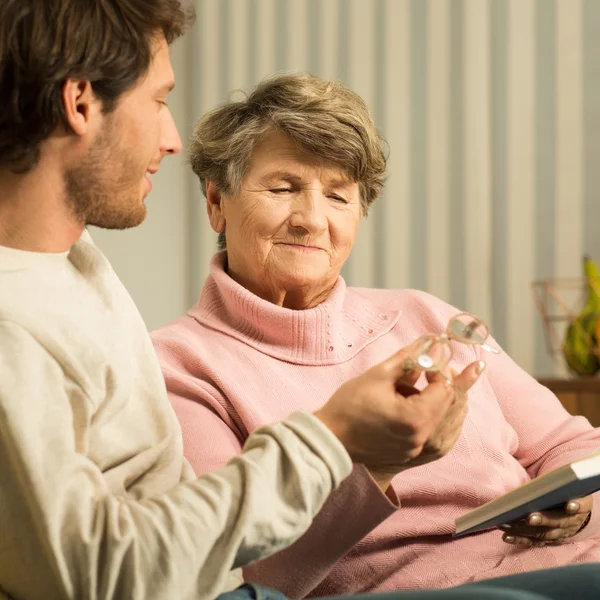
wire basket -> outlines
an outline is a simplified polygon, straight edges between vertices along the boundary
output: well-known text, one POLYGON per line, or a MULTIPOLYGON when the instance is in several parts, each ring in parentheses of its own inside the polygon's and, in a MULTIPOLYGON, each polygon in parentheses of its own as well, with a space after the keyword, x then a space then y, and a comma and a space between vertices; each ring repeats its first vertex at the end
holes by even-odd
MULTIPOLYGON (((587 292, 588 280, 583 277, 577 278, 557 278, 532 282, 535 302, 541 316, 544 329, 544 337, 547 349, 550 355, 559 366, 568 368, 563 351, 563 346, 567 330, 581 312, 587 300, 587 292)), ((581 328, 581 333, 589 347, 591 353, 600 359, 600 349, 590 335, 581 328)), ((600 281, 589 281, 596 293, 600 293, 600 281)), ((589 317, 600 318, 600 313, 596 315, 592 314, 589 317)), ((572 372, 569 368, 570 373, 574 376, 580 376, 572 372)))

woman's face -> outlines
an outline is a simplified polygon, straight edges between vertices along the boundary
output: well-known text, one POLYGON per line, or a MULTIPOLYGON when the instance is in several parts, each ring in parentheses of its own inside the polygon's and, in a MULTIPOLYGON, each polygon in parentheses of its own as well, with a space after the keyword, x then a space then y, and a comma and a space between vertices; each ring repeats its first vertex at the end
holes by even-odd
POLYGON ((266 135, 254 150, 249 169, 242 183, 240 191, 235 197, 221 196, 218 201, 212 201, 208 193, 210 221, 216 231, 225 229, 228 253, 228 271, 233 278, 258 295, 279 305, 300 309, 316 305, 329 294, 353 246, 361 214, 358 184, 349 180, 347 174, 338 168, 326 165, 319 159, 300 150, 290 137, 277 130, 266 135))

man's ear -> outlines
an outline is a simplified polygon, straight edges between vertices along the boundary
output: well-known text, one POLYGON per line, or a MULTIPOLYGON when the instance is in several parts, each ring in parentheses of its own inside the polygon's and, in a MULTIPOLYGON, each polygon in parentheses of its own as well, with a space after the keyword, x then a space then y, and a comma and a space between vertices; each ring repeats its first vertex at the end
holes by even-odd
POLYGON ((217 233, 223 232, 225 228, 225 218, 223 210, 223 196, 221 191, 214 182, 210 180, 206 180, 206 203, 208 216, 211 227, 217 233))
POLYGON ((67 122, 74 133, 81 136, 85 134, 89 131, 92 112, 92 105, 97 102, 92 89, 91 83, 86 80, 67 79, 63 87, 62 96, 67 122))

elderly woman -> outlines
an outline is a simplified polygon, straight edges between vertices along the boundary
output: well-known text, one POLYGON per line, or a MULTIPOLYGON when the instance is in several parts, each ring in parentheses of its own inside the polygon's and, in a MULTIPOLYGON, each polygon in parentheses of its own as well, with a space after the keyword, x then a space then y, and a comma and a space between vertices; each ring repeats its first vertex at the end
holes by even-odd
MULTIPOLYGON (((355 242, 360 221, 381 192, 386 163, 381 140, 363 100, 344 86, 307 75, 287 75, 268 78, 244 101, 227 103, 203 117, 196 127, 190 158, 206 198, 208 215, 223 250, 215 255, 198 303, 181 318, 153 335, 173 405, 182 425, 186 454, 198 474, 215 470, 239 452, 249 434, 259 426, 284 417, 296 409, 315 411, 343 383, 426 333, 443 331, 458 310, 420 291, 347 288, 339 273, 355 242)), ((350 478, 333 494, 305 536, 286 550, 245 570, 247 578, 276 588, 293 597, 356 593, 362 591, 438 588, 557 565, 600 560, 600 513, 590 496, 557 511, 531 515, 529 522, 509 523, 504 534, 494 529, 453 540, 455 518, 547 471, 593 451, 600 445, 600 434, 582 417, 571 417, 551 393, 518 367, 506 354, 486 354, 487 368, 470 394, 461 434, 451 451, 440 460, 396 474, 356 465, 350 478)), ((484 355, 478 347, 456 343, 450 366, 458 371, 484 355)))

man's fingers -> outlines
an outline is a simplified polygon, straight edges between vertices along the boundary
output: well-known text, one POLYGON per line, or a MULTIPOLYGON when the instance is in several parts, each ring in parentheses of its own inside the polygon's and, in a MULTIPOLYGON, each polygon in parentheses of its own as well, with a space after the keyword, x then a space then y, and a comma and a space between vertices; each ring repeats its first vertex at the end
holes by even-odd
POLYGON ((455 370, 448 366, 441 371, 430 371, 426 372, 426 378, 429 383, 441 382, 444 383, 452 382, 457 373, 455 370))
POLYGON ((406 398, 410 396, 417 395, 421 392, 412 385, 408 383, 406 383, 403 379, 399 379, 395 384, 395 388, 397 393, 406 398))
POLYGON ((398 383, 402 382, 402 383, 411 387, 415 387, 414 386, 421 375, 422 371, 415 369, 404 371, 401 376, 398 380, 398 383))
POLYGON ((395 382, 408 376, 414 370, 410 369, 408 372, 405 367, 409 364, 410 354, 410 348, 403 348, 373 368, 381 374, 382 377, 391 379, 395 382))
POLYGON ((483 361, 477 361, 467 366, 462 372, 454 377, 453 381, 453 385, 460 393, 465 393, 472 387, 486 367, 486 363, 483 361))
MULTIPOLYGON (((420 374, 418 370, 411 369, 407 370, 407 365, 410 365, 410 347, 400 350, 373 368, 384 378, 393 380, 394 384, 401 382, 413 386, 416 382, 420 374)), ((477 361, 467 366, 459 375, 454 375, 454 370, 448 369, 452 376, 445 375, 438 373, 427 373, 428 380, 430 381, 430 385, 446 385, 450 379, 453 383, 453 387, 458 391, 462 393, 466 393, 477 380, 487 364, 483 361, 477 361)))

